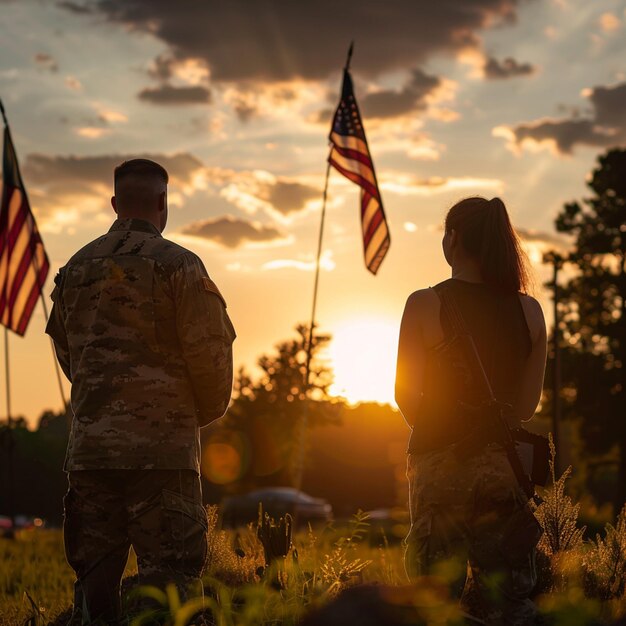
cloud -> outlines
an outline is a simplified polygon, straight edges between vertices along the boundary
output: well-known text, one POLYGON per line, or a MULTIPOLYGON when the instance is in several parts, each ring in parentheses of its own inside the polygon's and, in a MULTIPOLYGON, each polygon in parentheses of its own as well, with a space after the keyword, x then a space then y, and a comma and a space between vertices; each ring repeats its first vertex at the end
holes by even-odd
POLYGON ((456 190, 476 190, 481 189, 494 190, 500 192, 504 186, 503 181, 496 179, 465 177, 441 177, 435 176, 427 178, 419 178, 411 175, 400 173, 387 172, 381 178, 380 186, 382 190, 403 196, 414 195, 429 195, 456 190))
POLYGON ((626 82, 609 87, 601 86, 596 87, 589 91, 584 92, 591 102, 595 110, 595 123, 604 127, 626 129, 626 82))
POLYGON ((416 160, 435 161, 439 159, 441 154, 445 149, 445 145, 436 142, 425 133, 419 133, 411 138, 406 150, 406 153, 408 157, 416 160))
POLYGON ((198 85, 192 86, 176 86, 168 84, 164 84, 157 87, 144 89, 136 95, 141 100, 155 104, 164 105, 177 105, 200 104, 205 104, 211 102, 211 94, 210 90, 203 86, 198 85))
POLYGON ((521 62, 510 56, 500 60, 493 56, 488 55, 481 49, 476 47, 463 49, 458 56, 459 60, 472 68, 468 76, 474 79, 498 80, 507 79, 534 74, 537 70, 536 66, 528 62, 521 62))
MULTIPOLYGON (((422 112, 430 117, 445 121, 452 121, 458 118, 458 114, 448 109, 440 108, 436 105, 442 102, 453 100, 456 94, 457 84, 453 81, 437 76, 428 74, 417 67, 411 71, 408 79, 400 89, 372 89, 357 97, 359 105, 363 118, 368 121, 368 125, 386 124, 389 120, 398 120, 409 117, 415 117, 416 113, 422 112)), ((310 116, 308 122, 330 126, 335 109, 327 107, 310 116)), ((330 102, 338 101, 337 93, 328 91, 326 99, 330 102)), ((357 88, 358 95, 363 90, 357 88)))
POLYGON ((550 233, 533 229, 529 229, 517 227, 516 231, 522 240, 529 243, 540 244, 544 245, 547 247, 551 246, 562 247, 567 246, 567 238, 557 233, 550 233))
POLYGON ((477 32, 498 23, 515 20, 520 0, 467 0, 463 2, 448 0, 427 4, 413 0, 391 0, 385 3, 324 0, 297 2, 290 0, 233 0, 219 3, 161 0, 97 0, 93 8, 111 21, 135 31, 146 32, 167 44, 175 59, 199 59, 206 63, 214 81, 240 81, 251 80, 271 82, 296 78, 313 79, 324 78, 339 68, 345 55, 347 42, 354 38, 357 42, 353 66, 360 72, 370 76, 405 68, 408 63, 422 62, 435 52, 451 52, 480 45, 477 32))
POLYGON ((52 55, 45 53, 39 53, 35 54, 34 59, 36 63, 40 68, 54 73, 58 72, 59 68, 58 63, 52 55))
POLYGON ((128 121, 128 116, 125 114, 115 110, 109 109, 100 108, 98 115, 99 120, 106 124, 113 123, 124 123, 128 121))
POLYGON ((204 84, 208 83, 209 77, 209 71, 204 62, 198 59, 192 58, 179 60, 173 57, 167 52, 156 57, 152 62, 147 69, 147 75, 152 78, 163 83, 167 83, 171 79, 180 79, 183 83, 193 85, 204 84))
POLYGON ((245 123, 258 116, 261 115, 261 107, 259 103, 259 97, 255 90, 249 90, 230 89, 224 94, 224 98, 232 107, 240 121, 245 123))
POLYGON ((156 57, 146 70, 147 75, 160 83, 155 87, 146 87, 136 95, 140 100, 160 105, 190 105, 211 103, 213 94, 208 86, 209 82, 209 73, 205 63, 197 59, 176 59, 167 52, 156 57))
MULTIPOLYGON (((311 272, 315 270, 316 266, 315 260, 289 259, 276 259, 265 263, 260 267, 263 270, 297 269, 295 270, 311 272)), ((332 251, 328 250, 322 254, 320 261, 320 268, 327 271, 333 271, 336 267, 333 257, 332 251)))
POLYGON ((550 251, 555 251, 566 256, 570 242, 562 235, 529 229, 516 227, 516 231, 529 258, 534 267, 538 267, 544 263, 544 254, 550 251))
POLYGON ((522 149, 537 150, 546 147, 552 148, 558 154, 571 154, 576 146, 583 145, 598 147, 608 147, 626 144, 626 82, 612 86, 598 86, 584 91, 583 96, 587 97, 593 109, 590 117, 573 116, 569 118, 557 119, 543 119, 518 124, 511 127, 501 126, 493 129, 493 134, 507 139, 509 148, 517 152, 522 149))
MULTIPOLYGON (((146 153, 129 155, 119 154, 96 156, 71 156, 36 154, 27 155, 22 170, 34 211, 44 230, 57 231, 70 222, 77 223, 86 220, 85 216, 99 212, 106 208, 113 189, 113 170, 117 165, 131 158, 147 158, 160 163, 168 170, 173 193, 186 192, 203 185, 203 180, 198 180, 211 174, 197 158, 187 152, 170 155, 146 153)), ((219 172, 214 172, 217 180, 219 172)))
POLYGON ((602 30, 607 33, 617 31, 621 26, 621 20, 614 13, 606 12, 600 16, 599 20, 599 24, 602 30))
POLYGON ((272 184, 265 184, 261 186, 259 193, 260 198, 270 203, 274 209, 280 213, 285 215, 302 210, 310 200, 319 199, 320 192, 317 188, 297 182, 282 179, 278 179, 272 184))
POLYGON ((76 14, 90 14, 94 11, 90 6, 71 1, 72 0, 62 0, 57 2, 57 6, 64 9, 76 14))
POLYGON ((277 228, 251 221, 230 216, 223 216, 218 218, 204 220, 187 225, 180 230, 181 234, 210 241, 228 248, 236 248, 248 244, 263 244, 274 243, 286 238, 277 228))
POLYGON ((100 127, 88 126, 80 127, 75 129, 76 134, 82 137, 89 139, 98 139, 105 135, 110 133, 110 129, 100 127))
POLYGON ((493 57, 487 57, 483 68, 484 76, 488 79, 504 79, 533 74, 536 70, 535 66, 529 63, 521 63, 513 58, 508 57, 501 61, 499 61, 493 57))
POLYGON ((81 91, 83 87, 80 80, 73 76, 70 75, 65 77, 65 85, 70 89, 74 91, 81 91))
POLYGON ((46 155, 34 153, 28 155, 24 164, 23 171, 27 182, 39 185, 59 184, 81 182, 88 184, 105 185, 112 188, 114 167, 127 160, 133 158, 144 158, 154 160, 166 168, 170 176, 170 180, 175 183, 189 184, 192 180, 195 173, 204 167, 201 161, 189 153, 179 153, 172 155, 150 153, 129 155, 77 156, 46 155))
POLYGON ((239 120, 244 123, 259 117, 270 117, 283 118, 289 115, 293 115, 294 109, 301 108, 309 103, 317 104, 322 96, 324 90, 319 85, 299 80, 294 80, 286 82, 277 82, 264 84, 247 81, 234 85, 222 86, 221 93, 223 100, 232 107, 239 120))
POLYGON ((428 105, 427 97, 431 94, 442 84, 439 77, 427 74, 420 69, 414 69, 409 80, 399 91, 393 90, 381 90, 368 93, 359 101, 365 118, 383 118, 398 117, 412 112, 426 109, 428 105))
POLYGON ((571 154, 576 144, 601 147, 610 145, 615 139, 613 135, 602 132, 595 126, 592 120, 584 119, 570 119, 560 120, 545 119, 532 122, 519 124, 511 129, 500 127, 494 128, 494 136, 499 136, 508 139, 510 147, 515 150, 526 148, 530 150, 540 149, 545 146, 552 146, 558 154, 571 154))
POLYGON ((173 66, 176 62, 172 57, 165 54, 161 54, 154 59, 147 71, 148 75, 156 80, 165 81, 169 80, 173 75, 173 66))
POLYGON ((52 219, 57 212, 75 207, 93 207, 84 211, 106 208, 113 186, 113 171, 117 165, 130 158, 144 158, 153 160, 164 166, 170 175, 169 197, 171 205, 181 205, 185 203, 184 197, 200 191, 218 194, 236 207, 250 214, 262 211, 283 220, 305 209, 311 204, 320 200, 321 192, 318 186, 309 183, 306 177, 299 179, 275 176, 265 171, 238 171, 216 167, 208 167, 191 153, 182 152, 170 155, 154 153, 124 154, 115 154, 96 156, 74 156, 35 154, 28 155, 23 165, 25 182, 29 189, 39 193, 37 211, 42 220, 52 219))
POLYGON ((319 200, 321 193, 317 187, 296 180, 283 177, 276 177, 265 171, 239 172, 233 176, 232 182, 221 190, 220 195, 245 212, 253 214, 261 210, 269 212, 275 212, 284 217, 305 209, 311 201, 319 200))

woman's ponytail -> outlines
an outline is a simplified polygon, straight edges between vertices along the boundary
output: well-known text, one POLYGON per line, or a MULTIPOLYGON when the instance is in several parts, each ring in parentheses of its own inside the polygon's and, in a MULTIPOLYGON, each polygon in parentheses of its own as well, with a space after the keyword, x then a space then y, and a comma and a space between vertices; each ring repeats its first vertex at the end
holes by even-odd
POLYGON ((446 218, 445 225, 446 233, 453 229, 458 233, 461 244, 469 255, 478 261, 483 281, 496 290, 502 292, 527 292, 529 287, 529 278, 526 256, 520 245, 519 239, 512 226, 505 206, 502 200, 496 197, 490 200, 480 197, 471 197, 460 201, 451 208, 446 218))

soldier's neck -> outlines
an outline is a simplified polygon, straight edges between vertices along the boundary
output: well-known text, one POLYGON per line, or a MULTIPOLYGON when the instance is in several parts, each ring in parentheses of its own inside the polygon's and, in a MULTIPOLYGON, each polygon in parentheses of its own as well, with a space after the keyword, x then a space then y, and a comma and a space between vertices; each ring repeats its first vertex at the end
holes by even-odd
POLYGON ((160 219, 158 215, 148 215, 143 213, 135 212, 126 212, 122 213, 118 213, 117 218, 121 220, 128 219, 142 220, 151 224, 161 232, 161 224, 160 219))

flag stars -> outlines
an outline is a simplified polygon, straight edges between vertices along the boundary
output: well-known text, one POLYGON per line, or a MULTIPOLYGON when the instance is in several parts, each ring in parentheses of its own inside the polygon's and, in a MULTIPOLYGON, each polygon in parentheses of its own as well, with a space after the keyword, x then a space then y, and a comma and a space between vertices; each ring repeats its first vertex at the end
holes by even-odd
POLYGON ((361 187, 362 221, 372 200, 375 201, 374 210, 367 213, 367 221, 362 222, 364 251, 366 265, 369 271, 376 273, 390 245, 390 237, 378 188, 375 182, 373 166, 366 142, 365 134, 354 95, 349 73, 345 70, 341 101, 337 109, 333 122, 333 132, 338 138, 331 135, 330 139, 333 146, 328 162, 345 176, 361 187), (354 152, 358 153, 358 158, 354 158, 354 152), (349 141, 354 138, 361 141, 349 141))

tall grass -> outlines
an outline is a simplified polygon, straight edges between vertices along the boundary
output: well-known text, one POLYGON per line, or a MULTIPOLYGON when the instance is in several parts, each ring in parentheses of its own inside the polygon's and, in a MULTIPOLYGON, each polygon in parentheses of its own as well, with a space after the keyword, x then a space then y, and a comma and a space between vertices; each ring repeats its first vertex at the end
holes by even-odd
MULTIPOLYGON (((204 596, 182 602, 175 589, 141 589, 134 591, 152 599, 153 609, 135 617, 133 624, 161 623, 176 626, 188 624, 214 624, 218 626, 295 626, 306 615, 328 604, 351 588, 346 598, 392 599, 418 608, 426 623, 454 623, 460 613, 446 591, 430 579, 412 587, 406 585, 401 545, 388 543, 385 537, 375 545, 369 544, 372 535, 369 518, 360 511, 344 526, 307 529, 296 534, 278 551, 270 566, 266 569, 266 552, 254 524, 234 532, 219 529, 216 507, 209 507, 208 558, 204 582, 204 596)), ((539 579, 536 592, 537 605, 551 623, 564 625, 609 624, 626 617, 626 508, 621 511, 614 524, 607 524, 602 533, 586 538, 585 528, 579 521, 579 507, 567 493, 567 483, 571 475, 571 467, 558 477, 551 462, 552 484, 542 492, 544 502, 534 511, 544 530, 537 552, 539 579)), ((16 541, 0 540, 0 625, 37 626, 53 622, 59 615, 67 617, 71 602, 73 575, 63 558, 61 534, 57 531, 21 532, 16 541)), ((126 572, 127 576, 137 572, 131 560, 126 572)))

